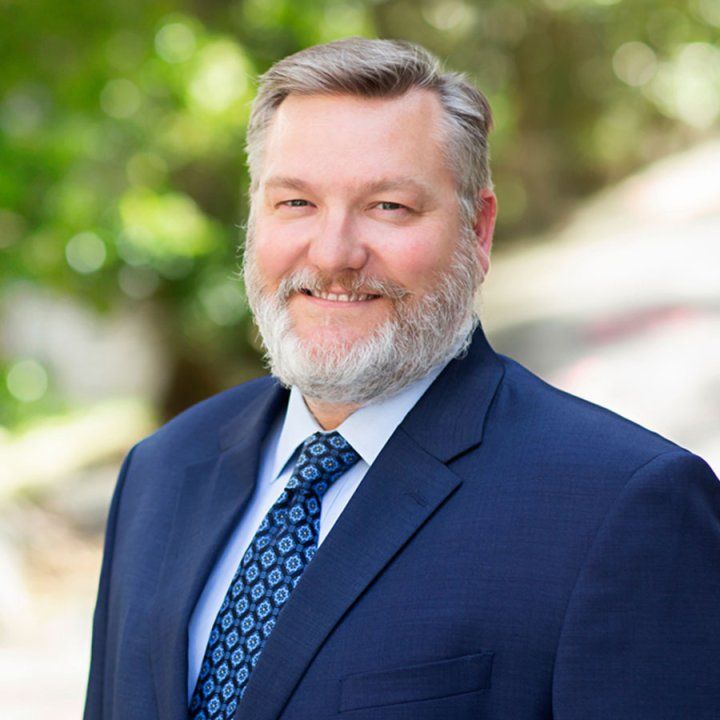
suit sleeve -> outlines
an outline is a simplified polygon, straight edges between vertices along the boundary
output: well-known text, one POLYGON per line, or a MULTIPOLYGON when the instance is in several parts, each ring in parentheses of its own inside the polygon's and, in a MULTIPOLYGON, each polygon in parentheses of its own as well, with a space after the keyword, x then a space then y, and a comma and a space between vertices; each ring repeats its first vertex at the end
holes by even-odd
POLYGON ((569 603, 559 641, 553 684, 553 719, 558 720, 718 720, 720 716, 720 482, 703 460, 679 449, 659 455, 635 472, 602 524, 578 578, 569 603))
POLYGON ((103 559, 101 568, 99 586, 93 622, 91 659, 84 715, 84 720, 109 720, 103 714, 106 665, 106 657, 108 653, 107 638, 108 607, 112 577, 113 555, 118 514, 122 492, 134 449, 126 456, 122 466, 110 506, 106 529, 103 559))

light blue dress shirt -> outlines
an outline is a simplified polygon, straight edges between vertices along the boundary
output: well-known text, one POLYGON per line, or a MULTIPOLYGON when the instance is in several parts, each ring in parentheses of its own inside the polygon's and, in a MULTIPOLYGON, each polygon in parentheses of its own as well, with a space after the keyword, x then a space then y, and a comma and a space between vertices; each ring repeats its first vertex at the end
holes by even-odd
MULTIPOLYGON (((214 620, 241 560, 263 518, 278 498, 291 476, 299 448, 311 434, 323 431, 308 409, 300 392, 293 386, 284 418, 280 416, 269 434, 261 455, 257 485, 247 508, 210 575, 191 617, 189 625, 188 668, 188 701, 192 696, 214 620)), ((383 401, 361 407, 347 418, 337 429, 360 455, 360 460, 328 489, 322 500, 318 547, 320 546, 361 482, 367 471, 400 423, 440 373, 444 366, 438 366, 422 379, 408 386, 394 396, 383 401)))

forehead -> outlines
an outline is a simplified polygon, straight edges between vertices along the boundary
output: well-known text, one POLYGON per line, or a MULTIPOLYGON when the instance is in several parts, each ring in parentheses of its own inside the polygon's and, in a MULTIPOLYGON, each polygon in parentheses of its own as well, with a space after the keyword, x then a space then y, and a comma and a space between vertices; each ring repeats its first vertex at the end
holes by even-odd
POLYGON ((401 96, 392 98, 365 98, 348 95, 289 95, 278 108, 268 130, 260 180, 275 175, 301 177, 315 182, 331 178, 336 185, 396 176, 416 176, 418 180, 439 183, 454 183, 443 152, 442 108, 435 92, 415 89, 401 96))

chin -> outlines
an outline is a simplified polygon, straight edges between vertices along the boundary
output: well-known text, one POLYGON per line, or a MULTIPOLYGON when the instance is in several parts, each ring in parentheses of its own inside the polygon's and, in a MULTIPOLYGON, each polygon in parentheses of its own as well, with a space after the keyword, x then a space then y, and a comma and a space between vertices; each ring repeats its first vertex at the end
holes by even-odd
POLYGON ((340 353, 350 351, 355 347, 370 340, 373 334, 369 331, 362 333, 342 326, 330 328, 325 327, 294 331, 295 336, 311 356, 323 355, 329 352, 334 353, 340 353))

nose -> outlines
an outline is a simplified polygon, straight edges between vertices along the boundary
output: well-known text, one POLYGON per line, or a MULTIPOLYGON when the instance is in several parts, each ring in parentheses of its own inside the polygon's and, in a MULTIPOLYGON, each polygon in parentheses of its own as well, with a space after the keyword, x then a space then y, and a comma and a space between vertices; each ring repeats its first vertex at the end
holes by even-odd
POLYGON ((326 212, 309 243, 307 258, 310 264, 326 275, 334 276, 350 270, 358 271, 366 264, 368 256, 367 248, 357 235, 357 229, 349 212, 326 212))

